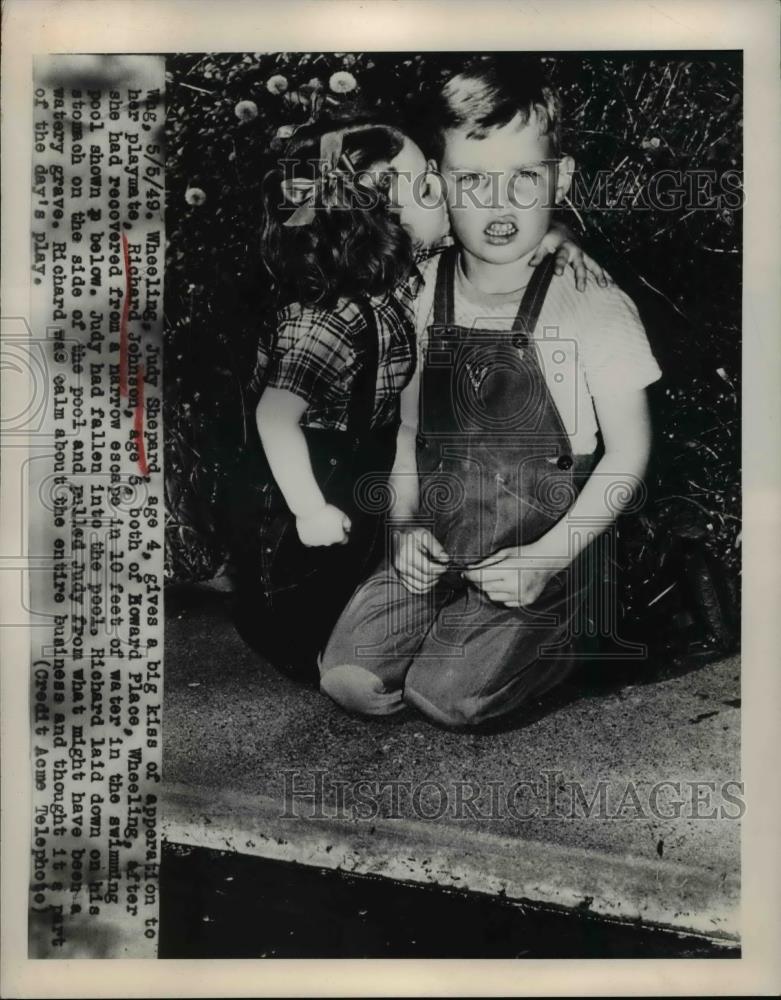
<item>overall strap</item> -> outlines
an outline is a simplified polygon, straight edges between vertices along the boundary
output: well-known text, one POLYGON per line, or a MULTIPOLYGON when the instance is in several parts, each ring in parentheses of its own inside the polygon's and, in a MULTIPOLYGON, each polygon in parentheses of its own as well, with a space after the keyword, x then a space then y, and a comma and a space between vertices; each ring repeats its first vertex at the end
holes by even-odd
MULTIPOLYGON (((534 329, 555 269, 555 260, 553 255, 547 255, 543 262, 536 266, 519 305, 518 311, 512 327, 512 331, 522 331, 530 335, 534 329)), ((454 325, 454 290, 458 248, 454 245, 443 252, 438 264, 434 298, 434 310, 433 319, 434 325, 447 327, 454 325)))
POLYGON ((363 358, 353 383, 349 405, 347 421, 347 432, 352 439, 360 439, 370 429, 374 411, 379 358, 378 332, 375 312, 368 300, 355 300, 365 324, 363 335, 363 351, 355 351, 363 358))
POLYGON ((454 319, 454 281, 458 249, 454 244, 443 251, 438 262, 434 299, 433 321, 434 325, 447 327, 453 325, 454 319))
POLYGON ((512 330, 525 333, 530 337, 533 332, 536 324, 555 269, 555 260, 553 255, 547 255, 543 261, 535 267, 531 278, 522 297, 512 330))

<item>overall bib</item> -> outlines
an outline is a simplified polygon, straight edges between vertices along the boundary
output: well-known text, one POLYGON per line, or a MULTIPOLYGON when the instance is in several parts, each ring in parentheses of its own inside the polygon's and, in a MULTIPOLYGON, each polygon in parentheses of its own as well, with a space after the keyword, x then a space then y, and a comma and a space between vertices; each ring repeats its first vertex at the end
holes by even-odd
POLYGON ((384 566, 357 591, 335 631, 324 656, 321 684, 329 694, 328 670, 339 664, 355 664, 378 679, 363 708, 380 713, 397 710, 402 699, 446 725, 474 724, 507 712, 565 679, 574 665, 571 624, 587 592, 576 561, 553 576, 535 604, 518 609, 495 604, 463 577, 463 569, 500 549, 534 543, 568 512, 593 465, 593 456, 574 456, 557 408, 551 397, 532 336, 553 272, 553 258, 535 268, 510 331, 458 327, 454 322, 454 290, 457 249, 445 251, 438 267, 434 304, 420 386, 417 456, 420 490, 419 521, 428 527, 450 557, 448 570, 429 594, 415 595, 406 590, 392 567, 384 566))

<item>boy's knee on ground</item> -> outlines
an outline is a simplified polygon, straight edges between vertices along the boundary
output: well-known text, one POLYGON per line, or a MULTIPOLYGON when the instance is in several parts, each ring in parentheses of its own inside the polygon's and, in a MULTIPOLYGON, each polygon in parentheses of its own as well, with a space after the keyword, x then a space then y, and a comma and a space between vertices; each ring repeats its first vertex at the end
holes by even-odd
POLYGON ((484 699, 474 695, 441 692, 437 695, 432 692, 423 695, 408 685, 405 689, 405 700, 436 722, 452 728, 464 728, 478 724, 485 720, 484 712, 486 705, 484 699))
POLYGON ((320 689, 346 710, 367 715, 384 715, 391 714, 404 708, 400 690, 387 691, 380 677, 360 666, 348 663, 334 666, 327 669, 321 669, 320 689))
POLYGON ((454 667, 439 662, 435 668, 433 663, 427 664, 413 665, 407 676, 404 692, 405 700, 439 723, 452 727, 465 727, 477 724, 484 720, 485 699, 478 694, 474 682, 469 683, 471 678, 465 674, 461 665, 454 667))
POLYGON ((354 662, 357 646, 366 645, 374 647, 395 637, 387 624, 387 610, 394 597, 393 588, 396 582, 393 572, 380 568, 358 587, 337 622, 326 645, 322 658, 324 669, 329 670, 338 665, 354 662))

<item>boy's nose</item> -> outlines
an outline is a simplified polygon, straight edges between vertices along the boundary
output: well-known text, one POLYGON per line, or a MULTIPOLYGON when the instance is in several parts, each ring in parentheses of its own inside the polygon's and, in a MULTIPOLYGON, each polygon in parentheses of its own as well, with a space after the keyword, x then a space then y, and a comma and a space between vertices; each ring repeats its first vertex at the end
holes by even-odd
POLYGON ((507 175, 502 175, 498 187, 498 203, 497 207, 503 210, 510 209, 513 207, 510 188, 511 180, 507 175))
POLYGON ((515 179, 513 174, 507 174, 504 173, 496 175, 496 180, 493 193, 494 203, 493 207, 500 211, 515 212, 519 207, 517 199, 514 195, 514 187, 515 179))
POLYGON ((473 195, 474 203, 482 208, 497 212, 503 212, 512 209, 508 179, 502 172, 488 172, 486 181, 475 187, 473 195))

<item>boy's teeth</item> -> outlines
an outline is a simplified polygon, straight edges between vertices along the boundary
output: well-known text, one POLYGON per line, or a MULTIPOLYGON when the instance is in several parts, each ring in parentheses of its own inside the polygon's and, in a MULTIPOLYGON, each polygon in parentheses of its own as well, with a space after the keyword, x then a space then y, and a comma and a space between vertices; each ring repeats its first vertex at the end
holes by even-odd
POLYGON ((514 232, 516 227, 511 223, 494 223, 487 227, 486 232, 492 235, 509 235, 514 232))

